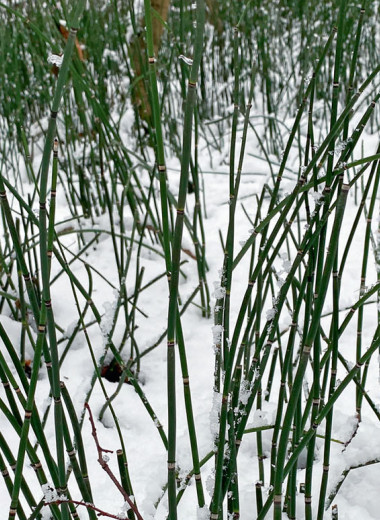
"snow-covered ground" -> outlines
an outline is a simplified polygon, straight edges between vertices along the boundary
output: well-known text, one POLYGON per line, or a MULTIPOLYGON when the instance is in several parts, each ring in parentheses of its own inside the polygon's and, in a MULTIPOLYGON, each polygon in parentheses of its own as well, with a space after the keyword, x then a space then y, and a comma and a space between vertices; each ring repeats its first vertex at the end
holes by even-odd
MULTIPOLYGON (((124 384, 113 402, 124 439, 135 499, 144 520, 164 520, 167 514, 167 497, 163 491, 167 478, 167 455, 157 430, 132 385, 124 384)), ((199 307, 191 304, 182 318, 200 455, 201 459, 213 449, 218 400, 213 391, 214 356, 212 326, 213 318, 203 318, 199 307)), ((357 424, 355 417, 355 389, 352 383, 339 399, 334 410, 333 438, 341 443, 333 442, 327 496, 337 483, 346 468, 380 459, 379 423, 372 410, 364 403, 362 420, 355 436, 345 449, 344 443, 350 439, 357 424)), ((199 147, 199 162, 204 174, 204 192, 207 203, 207 216, 204 220, 209 271, 207 277, 211 292, 218 283, 223 257, 218 230, 225 239, 228 220, 228 167, 223 160, 228 156, 229 142, 226 136, 223 152, 209 150, 201 140, 199 147)), ((87 250, 85 261, 99 271, 103 278, 93 272, 93 301, 104 315, 102 331, 95 323, 87 329, 97 359, 102 355, 104 347, 104 331, 108 331, 109 317, 117 298, 118 279, 111 238, 104 234, 96 245, 87 250)), ((379 520, 378 485, 380 478, 380 467, 377 463, 351 470, 333 501, 339 508, 339 520, 379 520)), ((168 294, 166 277, 162 278, 139 295, 138 306, 145 314, 137 313, 135 337, 141 352, 153 345, 166 329, 168 294)), ((84 334, 80 332, 72 345, 61 368, 61 376, 74 400, 77 413, 80 418, 94 370, 84 334)), ((159 420, 167 431, 166 362, 166 339, 141 360, 140 378, 143 389, 159 420)), ((99 465, 87 413, 83 423, 83 434, 95 506, 116 516, 121 511, 125 501, 99 465)), ((243 520, 256 517, 255 483, 258 479, 256 436, 248 433, 243 440, 238 460, 241 516, 243 520)), ((253 157, 262 155, 255 136, 250 130, 239 196, 250 216, 254 215, 256 201, 253 195, 260 194, 264 182, 270 179, 266 161, 253 157)), ((365 221, 362 216, 354 241, 353 251, 343 277, 340 303, 342 319, 359 297, 361 260, 365 221)), ((69 336, 78 316, 70 285, 66 276, 62 274, 52 286, 52 300, 56 320, 69 336)), ((180 476, 185 476, 192 468, 192 463, 183 396, 183 385, 178 361, 177 366, 177 391, 178 431, 177 462, 180 476)), ((111 414, 107 409, 102 422, 95 422, 101 447, 114 451, 109 456, 109 467, 118 476, 116 452, 120 445, 111 414)), ((247 282, 248 257, 234 271, 232 291, 232 324, 236 317, 247 282)), ((264 401, 263 409, 252 414, 247 427, 273 424, 276 410, 276 396, 279 386, 277 376, 269 403, 264 401)), ((145 268, 144 283, 165 272, 164 258, 143 247, 139 264, 145 268)), ((180 278, 180 294, 184 303, 199 283, 196 262, 188 255, 183 255, 188 262, 182 267, 188 278, 180 278)), ((208 517, 197 511, 195 485, 193 480, 186 490, 179 505, 179 520, 208 517)), ((377 304, 372 297, 373 303, 366 306, 363 333, 363 352, 369 346, 377 323, 377 304)), ((355 363, 356 322, 354 318, 340 341, 340 351, 348 361, 355 363)), ((370 365, 366 387, 374 403, 380 403, 379 366, 375 355, 370 365)), ((46 370, 42 367, 37 389, 36 402, 42 416, 49 403, 49 385, 46 370)), ((251 226, 238 203, 235 252, 239 250, 241 242, 248 238, 251 226)), ((353 190, 350 194, 340 240, 345 243, 358 207, 353 190)), ((0 319, 14 346, 20 344, 21 324, 10 319, 5 307, 0 319)), ((323 439, 318 438, 315 463, 313 507, 317 507, 318 489, 322 473, 322 455, 323 439)), ((0 414, 1 432, 8 441, 13 452, 17 453, 18 439, 4 416, 0 414)), ((96 419, 105 401, 100 385, 96 383, 89 402, 96 419)), ((175 193, 179 177, 179 162, 174 158, 168 158, 169 186, 175 193)), ((9 497, 2 479, 0 485, 0 520, 8 518, 9 497)), ((294 171, 284 183, 283 192, 292 190, 298 169, 296 150, 287 165, 294 171)), ((25 475, 37 499, 43 496, 33 472, 26 460, 25 475)), ((363 140, 364 156, 376 153, 377 137, 366 134, 363 140)), ((69 216, 62 192, 58 189, 57 223, 69 216)), ((206 489, 212 489, 213 458, 201 470, 206 489)), ((85 268, 80 261, 72 264, 73 273, 87 286, 88 280, 85 268)), ((46 427, 47 439, 54 454, 54 427, 51 410, 46 427)), ((366 286, 377 282, 374 257, 371 252, 366 286)), ((272 430, 263 431, 263 454, 270 456, 272 430)), ((78 250, 76 237, 73 233, 60 239, 74 253, 78 250)), ((113 336, 116 345, 120 342, 124 332, 123 320, 119 320, 113 336)), ((282 331, 289 326, 290 316, 284 311, 279 323, 282 331)), ((270 459, 266 457, 264 489, 268 489, 270 459)), ((112 395, 118 385, 103 379, 108 395, 112 395)), ((110 228, 107 216, 101 216, 96 223, 102 229, 110 228)), ((304 497, 300 493, 297 519, 302 517, 304 497)), ((301 461, 297 479, 300 484, 304 482, 305 474, 301 461)), ((193 249, 190 237, 185 236, 184 249, 193 249)), ((129 294, 133 293, 134 277, 126 282, 129 294)), ((330 289, 324 312, 332 310, 330 289)), ((73 498, 77 498, 72 475, 69 484, 73 498)), ((78 507, 80 519, 88 515, 83 507, 78 507)), ((52 279, 61 268, 53 262, 52 279)), ((188 194, 188 206, 191 212, 194 195, 188 194)), ((338 379, 344 379, 344 369, 339 365, 338 379)), ((133 254, 130 273, 135 273, 135 258, 133 254)), ((272 306, 269 300, 265 304, 264 315, 272 306)), ((31 347, 27 344, 27 356, 32 357, 31 347)), ((330 319, 327 315, 324 322, 328 330, 330 319)), ((5 399, 5 391, 0 389, 0 398, 5 399)), ((127 132, 123 137, 127 146, 129 138, 127 132)), ((60 346, 61 353, 66 346, 63 341, 60 346)), ((91 322, 90 310, 85 321, 91 322)), ((332 515, 330 507, 325 518, 332 515)), ((318 433, 323 435, 323 423, 318 433)), ((131 228, 130 222, 126 222, 127 230, 131 228)), ((50 518, 46 507, 45 518, 50 518)))

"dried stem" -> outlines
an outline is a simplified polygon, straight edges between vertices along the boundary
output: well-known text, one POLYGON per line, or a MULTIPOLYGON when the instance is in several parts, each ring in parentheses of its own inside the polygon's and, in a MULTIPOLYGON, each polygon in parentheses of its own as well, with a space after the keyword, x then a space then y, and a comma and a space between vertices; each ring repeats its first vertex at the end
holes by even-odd
POLYGON ((114 451, 105 449, 100 446, 94 421, 93 416, 89 404, 85 403, 84 407, 88 410, 90 423, 92 428, 92 435, 94 439, 96 446, 98 454, 98 461, 102 468, 108 475, 117 488, 120 492, 125 500, 134 512, 139 520, 143 520, 143 519, 136 506, 132 501, 127 493, 117 479, 108 465, 106 460, 102 457, 104 453, 112 453, 114 451))
POLYGON ((116 515, 109 513, 106 512, 87 502, 78 501, 74 500, 58 499, 59 500, 45 502, 44 504, 47 505, 60 505, 63 503, 71 504, 79 506, 83 506, 87 508, 96 512, 97 512, 98 516, 103 516, 120 520, 120 515, 116 515))

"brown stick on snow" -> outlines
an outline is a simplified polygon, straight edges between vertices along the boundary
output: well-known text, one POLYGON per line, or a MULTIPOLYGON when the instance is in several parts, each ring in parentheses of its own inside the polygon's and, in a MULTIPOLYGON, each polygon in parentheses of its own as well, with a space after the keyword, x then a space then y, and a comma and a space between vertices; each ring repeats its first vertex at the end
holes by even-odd
POLYGON ((125 500, 134 512, 139 520, 143 520, 143 519, 136 506, 132 501, 109 467, 106 460, 104 460, 103 455, 105 453, 113 453, 113 451, 105 449, 100 446, 96 431, 95 423, 93 417, 89 404, 85 403, 85 407, 89 413, 89 419, 91 424, 92 430, 92 435, 94 439, 98 453, 98 461, 102 468, 108 475, 117 488, 120 492, 125 500))
POLYGON ((102 510, 90 503, 75 500, 67 499, 68 500, 60 499, 56 499, 58 500, 50 501, 45 501, 44 504, 46 505, 50 505, 54 504, 56 505, 60 505, 64 503, 71 504, 79 506, 83 506, 96 512, 97 512, 98 516, 103 516, 111 518, 118 520, 120 520, 120 515, 115 515, 102 510))

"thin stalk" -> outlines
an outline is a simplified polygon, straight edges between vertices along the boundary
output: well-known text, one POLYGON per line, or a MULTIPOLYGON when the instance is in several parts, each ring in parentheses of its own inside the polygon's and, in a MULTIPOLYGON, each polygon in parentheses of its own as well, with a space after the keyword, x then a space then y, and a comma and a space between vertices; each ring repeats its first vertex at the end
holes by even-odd
POLYGON ((189 79, 184 120, 183 139, 180 183, 177 207, 177 216, 175 226, 171 266, 171 275, 169 300, 167 346, 168 344, 167 371, 168 413, 168 486, 169 520, 176 520, 177 516, 176 497, 176 478, 175 474, 176 466, 176 401, 175 378, 175 350, 174 352, 176 333, 178 288, 179 278, 179 270, 185 206, 187 193, 192 137, 192 122, 196 99, 196 89, 198 77, 198 71, 201 59, 203 44, 203 35, 205 20, 204 0, 197 0, 197 24, 194 48, 194 56, 189 79))
POLYGON ((302 382, 312 346, 319 328, 319 322, 330 276, 332 269, 338 242, 339 233, 343 218, 348 191, 348 185, 343 185, 340 197, 339 197, 331 236, 329 249, 325 264, 323 276, 319 292, 318 297, 315 303, 313 316, 308 333, 304 341, 302 354, 297 372, 294 379, 294 383, 285 415, 283 423, 283 428, 280 439, 276 465, 276 472, 274 484, 274 520, 279 520, 281 517, 283 471, 285 460, 289 432, 302 386, 302 382))

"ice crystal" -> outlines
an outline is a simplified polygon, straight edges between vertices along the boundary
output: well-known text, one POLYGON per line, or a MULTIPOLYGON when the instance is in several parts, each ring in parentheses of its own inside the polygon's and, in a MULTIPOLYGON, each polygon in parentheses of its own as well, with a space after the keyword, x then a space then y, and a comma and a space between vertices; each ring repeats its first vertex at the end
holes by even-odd
POLYGON ((222 337, 223 329, 222 325, 216 325, 212 327, 213 339, 213 343, 216 344, 220 344, 222 340, 222 337))
POLYGON ((179 60, 181 60, 187 65, 191 66, 193 64, 193 60, 192 59, 185 56, 181 54, 179 57, 179 60))
POLYGON ((225 294, 225 288, 221 286, 219 282, 214 282, 214 296, 217 300, 218 299, 224 298, 225 294))
POLYGON ((245 380, 243 380, 241 384, 239 395, 239 401, 244 405, 246 405, 250 396, 251 389, 251 385, 249 381, 245 380))
POLYGON ((42 485, 42 490, 44 494, 44 501, 47 502, 54 502, 58 500, 59 498, 57 491, 55 490, 53 486, 48 483, 42 485))
POLYGON ((63 60, 63 55, 51 54, 48 56, 48 63, 54 65, 59 68, 62 64, 63 60))
MULTIPOLYGON (((131 508, 129 504, 125 501, 120 511, 117 516, 119 519, 123 520, 127 518, 127 513, 131 508)), ((131 496, 130 498, 132 499, 133 497, 131 496)))
POLYGON ((215 477, 214 472, 208 476, 206 480, 206 489, 210 496, 213 496, 214 489, 215 483, 215 477))
POLYGON ((214 392, 213 397, 213 402, 212 407, 210 413, 210 429, 214 439, 216 438, 219 432, 219 416, 222 399, 222 394, 218 393, 219 392, 214 392))
POLYGON ((314 191, 310 192, 311 195, 314 200, 315 203, 318 203, 323 196, 322 193, 321 193, 317 191, 314 191))

